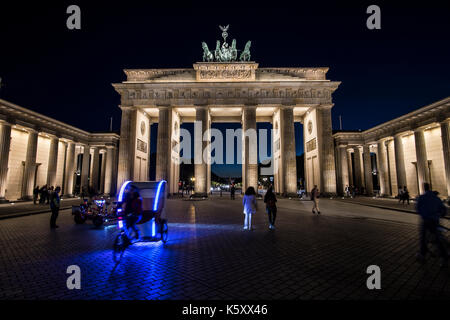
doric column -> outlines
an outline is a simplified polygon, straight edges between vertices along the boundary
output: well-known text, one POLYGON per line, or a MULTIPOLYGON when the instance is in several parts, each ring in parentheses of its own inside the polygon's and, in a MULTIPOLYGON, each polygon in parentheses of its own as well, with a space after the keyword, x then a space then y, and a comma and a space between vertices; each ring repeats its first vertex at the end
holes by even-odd
POLYGON ((321 180, 321 190, 320 191, 326 194, 336 194, 336 176, 335 169, 334 144, 332 134, 332 130, 331 111, 332 105, 327 106, 322 106, 317 109, 317 129, 319 153, 321 180))
POLYGON ((422 128, 418 128, 414 130, 415 148, 416 152, 417 168, 419 191, 420 194, 424 193, 424 188, 423 184, 426 182, 429 184, 430 180, 428 168, 428 163, 426 149, 424 134, 424 130, 422 128))
POLYGON ((353 171, 352 158, 351 153, 352 155, 351 149, 347 149, 346 151, 347 155, 348 171, 349 185, 354 185, 355 183, 353 180, 353 171))
POLYGON ((119 152, 118 167, 117 186, 117 190, 119 190, 123 183, 128 180, 132 179, 133 175, 132 175, 134 163, 134 157, 136 134, 136 123, 137 113, 136 109, 129 107, 121 107, 122 111, 121 126, 120 135, 119 152))
POLYGON ((99 171, 99 150, 98 146, 93 148, 92 165, 92 170, 90 178, 90 185, 96 194, 99 190, 99 177, 98 179, 99 171))
POLYGON ((392 196, 393 194, 392 186, 391 173, 390 157, 391 157, 389 149, 389 140, 385 140, 384 143, 386 150, 386 173, 388 178, 387 181, 388 182, 387 187, 387 193, 392 196))
POLYGON ((102 153, 102 157, 100 171, 100 194, 104 194, 105 192, 105 176, 106 158, 106 153, 103 149, 102 153))
POLYGON ((157 143, 156 166, 156 180, 167 180, 169 176, 168 169, 169 155, 167 151, 168 146, 170 146, 169 125, 169 107, 159 107, 158 131, 157 138, 157 143))
POLYGON ((10 148, 11 136, 11 124, 6 122, 0 122, 0 202, 5 201, 5 196, 7 180, 8 166, 10 148))
POLYGON ((395 161, 396 165, 397 185, 397 189, 403 188, 407 183, 406 176, 406 172, 404 160, 404 150, 403 146, 402 135, 399 133, 394 136, 394 145, 395 161))
MULTIPOLYGON (((280 125, 282 161, 283 173, 284 177, 283 179, 284 185, 283 190, 288 194, 297 194, 297 176, 296 161, 295 138, 294 118, 293 111, 293 106, 284 106, 280 108, 281 127, 280 125)), ((255 130, 256 128, 256 121, 255 123, 255 130)), ((256 165, 256 171, 258 166, 256 165)))
POLYGON ((377 164, 378 174, 380 189, 380 194, 381 196, 389 194, 388 193, 388 185, 387 168, 386 149, 384 141, 379 140, 378 142, 377 140, 377 164))
POLYGON ((207 163, 203 160, 203 152, 207 146, 207 141, 203 141, 203 136, 205 132, 208 128, 208 108, 205 106, 196 106, 196 121, 194 131, 194 164, 195 186, 195 192, 201 195, 205 195, 207 192, 207 181, 208 175, 207 171, 208 167, 207 163))
POLYGON ((359 146, 355 146, 354 148, 353 146, 354 154, 354 165, 355 187, 356 187, 360 190, 361 190, 362 184, 362 177, 361 158, 361 153, 360 148, 359 146))
POLYGON ((82 164, 81 177, 80 194, 83 190, 88 193, 89 182, 88 178, 90 169, 89 163, 90 155, 90 149, 89 145, 84 144, 86 145, 83 145, 84 151, 83 149, 82 164))
POLYGON ((258 187, 258 174, 257 151, 257 142, 256 119, 256 105, 246 105, 243 107, 242 126, 242 147, 243 155, 242 172, 243 188, 246 189, 251 186, 252 186, 257 193, 258 187))
POLYGON ((110 195, 114 192, 112 191, 113 183, 113 178, 114 174, 113 171, 114 167, 113 164, 115 148, 114 146, 107 146, 107 148, 106 153, 102 154, 106 157, 105 162, 105 169, 104 190, 104 194, 108 194, 110 195))
POLYGON ((338 192, 343 195, 345 191, 345 187, 349 185, 349 170, 348 165, 346 145, 339 145, 337 148, 337 153, 339 165, 339 167, 337 171, 338 175, 337 184, 338 182, 338 192))
POLYGON ((58 154, 59 138, 54 136, 53 135, 50 139, 50 147, 48 160, 47 181, 47 186, 49 187, 53 186, 56 187, 56 175, 58 158, 58 154))
POLYGON ((21 198, 24 200, 31 200, 33 197, 33 191, 35 183, 36 161, 37 152, 38 134, 36 130, 32 129, 28 129, 28 136, 26 156, 25 163, 21 198))
POLYGON ((373 194, 373 187, 372 168, 370 150, 370 145, 366 143, 363 147, 363 158, 364 172, 365 180, 364 178, 365 184, 365 188, 366 194, 370 196, 371 195, 373 194))
POLYGON ((75 143, 73 142, 68 142, 67 145, 66 167, 65 170, 65 179, 64 194, 69 197, 73 195, 74 176, 75 172, 75 143))
POLYGON ((445 121, 440 123, 441 129, 441 135, 443 150, 443 155, 445 171, 446 184, 447 188, 447 196, 450 197, 450 137, 449 122, 445 121))

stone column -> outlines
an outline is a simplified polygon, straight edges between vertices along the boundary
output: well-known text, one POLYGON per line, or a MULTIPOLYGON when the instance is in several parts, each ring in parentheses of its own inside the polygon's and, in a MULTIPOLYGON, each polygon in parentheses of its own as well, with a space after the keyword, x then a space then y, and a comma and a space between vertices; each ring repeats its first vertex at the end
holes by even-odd
POLYGON ((25 200, 29 200, 33 199, 33 191, 35 184, 36 160, 37 155, 38 133, 35 129, 28 129, 28 138, 26 156, 24 172, 22 188, 21 199, 25 200))
POLYGON ((48 162, 47 179, 47 186, 50 187, 52 186, 56 188, 56 174, 57 168, 58 154, 59 138, 54 136, 51 137, 51 138, 48 162))
POLYGON ((447 196, 450 197, 450 137, 449 122, 445 121, 440 123, 441 127, 441 135, 443 150, 443 155, 445 171, 446 184, 447 188, 447 196))
POLYGON ((6 122, 0 122, 0 202, 6 202, 5 197, 7 181, 8 167, 10 147, 11 137, 11 124, 6 122))
POLYGON ((90 180, 90 185, 96 194, 97 193, 99 192, 99 148, 94 146, 93 150, 94 152, 92 158, 92 170, 90 180))
POLYGON ((106 153, 102 154, 106 157, 105 160, 105 173, 104 178, 105 176, 104 183, 104 194, 110 195, 114 192, 112 191, 113 183, 113 166, 114 154, 115 148, 112 146, 107 146, 107 148, 106 153))
POLYGON ((347 155, 348 171, 349 185, 354 185, 355 183, 353 180, 353 171, 352 158, 351 153, 352 155, 351 149, 347 149, 346 151, 347 155))
POLYGON ((168 107, 159 107, 159 115, 158 126, 157 143, 156 166, 156 181, 164 180, 168 181, 169 177, 168 167, 169 161, 168 146, 170 146, 169 123, 169 111, 170 111, 168 107))
POLYGON ((83 145, 84 150, 83 151, 82 164, 81 177, 81 181, 80 192, 81 194, 84 188, 84 192, 88 192, 89 182, 88 178, 90 169, 89 165, 90 153, 90 149, 89 145, 84 144, 86 145, 83 145))
POLYGON ((136 126, 137 110, 130 107, 121 107, 122 111, 121 126, 120 134, 119 151, 118 169, 117 184, 117 190, 119 190, 123 183, 128 180, 131 180, 133 177, 134 157, 136 140, 136 126))
POLYGON ((64 194, 67 196, 71 197, 73 194, 74 177, 75 171, 75 143, 73 142, 68 142, 67 145, 67 155, 66 159, 65 178, 64 194))
POLYGON ((394 195, 393 194, 392 186, 391 173, 390 159, 389 142, 387 139, 385 142, 384 140, 384 144, 386 148, 386 169, 387 167, 386 173, 388 178, 387 181, 387 191, 390 196, 394 195))
POLYGON ((349 183, 349 172, 347 154, 346 147, 348 146, 343 145, 339 145, 337 148, 337 154, 339 161, 338 179, 337 183, 338 183, 339 191, 340 195, 345 193, 345 187, 350 184, 349 183))
POLYGON ((105 176, 106 158, 106 152, 103 150, 101 154, 102 156, 102 158, 100 170, 100 194, 104 194, 105 186, 105 176))
POLYGON ((203 141, 203 136, 205 132, 208 128, 208 108, 205 106, 196 106, 196 121, 194 131, 194 164, 195 186, 195 193, 203 196, 207 194, 207 189, 208 167, 207 163, 203 160, 203 152, 207 146, 207 141, 203 141))
POLYGON ((332 104, 327 106, 322 106, 317 109, 317 128, 319 155, 321 175, 321 188, 320 192, 324 192, 326 194, 336 194, 336 175, 335 168, 334 147, 334 143, 332 135, 332 129, 331 112, 332 104))
POLYGON ((420 128, 414 130, 414 135, 416 155, 419 190, 419 193, 422 194, 424 193, 424 187, 423 185, 425 182, 430 183, 430 179, 429 175, 427 155, 424 134, 424 130, 420 128))
POLYGON ((296 161, 295 138, 294 118, 293 111, 293 106, 283 106, 280 110, 281 125, 280 129, 282 154, 282 158, 283 164, 282 163, 284 179, 283 177, 284 186, 283 190, 288 195, 296 195, 297 191, 297 174, 296 161))
POLYGON ((370 149, 370 145, 366 143, 363 147, 363 160, 365 180, 365 191, 367 195, 371 196, 373 193, 373 186, 372 169, 371 160, 370 149))
POLYGON ((395 161, 396 165, 397 183, 397 189, 402 188, 407 185, 406 174, 406 172, 404 160, 404 150, 403 146, 402 135, 399 133, 394 136, 394 145, 395 161))
POLYGON ((354 154, 354 167, 355 175, 354 173, 355 179, 355 187, 357 187, 360 191, 362 186, 362 177, 361 158, 361 154, 359 146, 355 146, 354 148, 353 146, 354 154))
POLYGON ((388 185, 387 168, 386 149, 384 141, 379 140, 377 143, 377 161, 378 175, 380 187, 380 195, 383 196, 388 194, 388 185))
POLYGON ((258 179, 257 146, 256 116, 256 105, 246 105, 243 107, 242 128, 242 147, 243 155, 242 172, 243 188, 246 189, 251 186, 252 186, 257 193, 258 187, 258 179))

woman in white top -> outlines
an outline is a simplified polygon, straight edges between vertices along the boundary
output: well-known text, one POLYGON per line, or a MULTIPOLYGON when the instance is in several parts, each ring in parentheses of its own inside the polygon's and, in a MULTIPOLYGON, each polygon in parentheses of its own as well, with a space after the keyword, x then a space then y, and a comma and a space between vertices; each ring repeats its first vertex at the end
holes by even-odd
POLYGON ((252 214, 256 213, 257 208, 256 195, 255 189, 252 187, 247 188, 247 189, 243 198, 243 212, 245 216, 244 223, 244 230, 252 230, 252 226, 251 222, 252 214))

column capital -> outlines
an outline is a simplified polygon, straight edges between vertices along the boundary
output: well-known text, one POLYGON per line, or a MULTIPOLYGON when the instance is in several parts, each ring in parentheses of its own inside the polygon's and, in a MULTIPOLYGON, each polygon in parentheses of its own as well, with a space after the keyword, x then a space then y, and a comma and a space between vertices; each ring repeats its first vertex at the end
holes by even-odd
POLYGON ((9 126, 11 127, 15 124, 10 122, 9 121, 0 119, 0 125, 9 126))
POLYGON ((447 119, 439 121, 439 124, 441 125, 445 124, 444 125, 446 124, 449 125, 450 123, 450 118, 447 118, 447 119))

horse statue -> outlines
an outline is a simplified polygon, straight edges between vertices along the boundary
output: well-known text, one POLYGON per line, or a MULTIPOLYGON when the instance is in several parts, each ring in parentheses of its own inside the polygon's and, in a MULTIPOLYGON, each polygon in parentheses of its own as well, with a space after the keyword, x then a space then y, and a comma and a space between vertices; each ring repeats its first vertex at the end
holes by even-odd
POLYGON ((231 61, 236 61, 237 59, 237 54, 236 43, 236 39, 234 39, 232 40, 231 51, 231 61))
POLYGON ((209 50, 209 49, 206 43, 204 42, 202 42, 203 54, 203 61, 205 61, 210 62, 214 60, 214 56, 213 55, 209 50))
POLYGON ((220 62, 221 61, 222 61, 221 51, 220 46, 220 42, 221 41, 217 40, 215 52, 215 57, 216 61, 220 62))
POLYGON ((248 41, 245 46, 244 50, 241 54, 240 57, 240 61, 250 61, 250 56, 251 58, 250 51, 251 41, 248 41))

